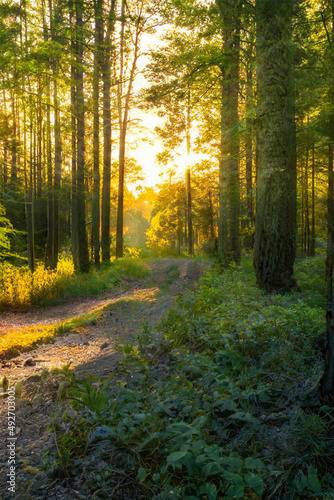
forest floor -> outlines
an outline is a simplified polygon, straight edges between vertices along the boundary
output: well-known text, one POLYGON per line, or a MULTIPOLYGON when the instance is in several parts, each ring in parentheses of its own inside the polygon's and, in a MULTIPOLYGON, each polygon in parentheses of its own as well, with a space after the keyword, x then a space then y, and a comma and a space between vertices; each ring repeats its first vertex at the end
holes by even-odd
MULTIPOLYGON (((32 350, 10 359, 0 361, 1 376, 6 376, 11 387, 18 382, 22 383, 21 397, 16 399, 16 492, 14 497, 8 493, 6 453, 0 457, 1 472, 0 483, 0 499, 14 498, 30 500, 27 484, 37 471, 41 452, 47 445, 49 437, 47 430, 50 424, 55 406, 55 399, 63 378, 60 368, 68 364, 74 372, 76 379, 83 379, 90 375, 97 377, 107 377, 123 355, 115 349, 115 345, 120 342, 133 343, 143 324, 153 326, 167 313, 180 293, 186 294, 196 287, 196 282, 207 266, 204 262, 191 259, 157 259, 148 263, 151 273, 149 278, 133 282, 132 289, 125 291, 108 291, 95 298, 74 299, 68 302, 40 309, 34 309, 25 313, 9 312, 0 317, 0 335, 9 328, 20 328, 28 326, 54 324, 95 311, 102 311, 101 317, 94 324, 79 327, 65 335, 54 338, 52 343, 40 345, 32 350)), ((4 444, 1 448, 5 451, 8 434, 7 416, 8 412, 7 398, 0 398, 0 405, 0 442, 4 444)), ((66 498, 61 491, 54 491, 50 497, 50 489, 41 498, 56 498, 60 500, 66 498)))

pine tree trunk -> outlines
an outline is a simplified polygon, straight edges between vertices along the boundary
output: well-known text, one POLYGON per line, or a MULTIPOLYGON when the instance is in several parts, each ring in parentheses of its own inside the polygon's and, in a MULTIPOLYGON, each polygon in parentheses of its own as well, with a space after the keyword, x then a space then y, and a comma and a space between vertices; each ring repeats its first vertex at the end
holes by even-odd
MULTIPOLYGON (((119 173, 118 192, 117 215, 116 240, 116 257, 118 258, 123 257, 124 249, 123 241, 124 241, 123 229, 124 215, 124 193, 125 171, 125 152, 126 138, 130 105, 130 100, 138 56, 139 44, 139 24, 137 24, 134 39, 134 52, 130 74, 128 80, 128 86, 125 98, 124 108, 122 105, 123 85, 124 72, 123 71, 124 33, 125 21, 125 11, 126 1, 122 0, 122 22, 120 46, 120 80, 118 88, 119 129, 120 127, 119 144, 119 173)), ((136 22, 139 23, 140 19, 136 22)))
POLYGON ((76 83, 77 79, 75 62, 77 49, 76 38, 74 27, 74 15, 75 15, 73 2, 72 1, 70 12, 70 24, 72 29, 71 38, 71 216, 72 214, 71 223, 71 251, 75 270, 79 270, 78 243, 78 215, 77 192, 77 131, 76 108, 77 110, 76 101, 76 83))
POLYGON ((284 291, 297 286, 293 277, 296 243, 296 174, 293 75, 293 58, 291 44, 291 25, 293 0, 283 0, 276 2, 269 0, 256 0, 257 28, 257 68, 258 86, 257 133, 257 198, 254 265, 257 281, 260 286, 268 291, 284 291))
POLYGON ((111 65, 110 61, 111 55, 111 38, 114 30, 115 18, 115 12, 116 0, 112 0, 108 18, 107 31, 104 42, 104 61, 102 74, 103 82, 103 135, 104 139, 103 162, 102 204, 101 231, 101 238, 102 258, 103 262, 110 262, 110 193, 111 171, 111 149, 112 145, 111 126, 110 96, 111 82, 111 65))
POLYGON ((17 122, 16 111, 15 100, 13 91, 11 96, 12 110, 12 121, 13 125, 12 130, 13 130, 12 134, 11 145, 11 171, 10 184, 12 189, 16 187, 17 181, 17 122))
POLYGON ((254 214, 253 191, 253 151, 252 128, 252 121, 250 117, 251 112, 253 107, 253 87, 252 71, 249 67, 247 70, 246 95, 246 138, 245 143, 246 165, 246 185, 247 207, 247 211, 248 227, 253 226, 254 222, 254 214))
MULTIPOLYGON (((323 396, 333 401, 334 397, 334 322, 333 299, 333 279, 334 257, 334 170, 333 172, 334 161, 333 157, 334 151, 334 86, 329 88, 329 98, 332 116, 329 121, 329 135, 328 158, 328 222, 327 245, 326 272, 327 294, 327 307, 326 318, 327 342, 325 352, 325 368, 323 377, 321 383, 321 391, 323 396)), ((332 61, 333 63, 334 35, 334 2, 331 2, 331 47, 332 61)))
POLYGON ((100 70, 101 58, 100 54, 102 39, 102 0, 95 0, 94 4, 95 16, 94 51, 94 65, 93 88, 93 113, 94 117, 93 132, 93 167, 94 175, 93 196, 92 219, 92 233, 91 238, 94 261, 97 266, 100 262, 100 163, 99 130, 99 90, 100 70))
POLYGON ((315 239, 316 241, 315 232, 315 149, 314 144, 313 142, 312 149, 312 162, 311 185, 311 235, 310 252, 310 256, 315 256, 315 239))
POLYGON ((77 84, 76 89, 77 145, 77 198, 78 230, 78 253, 79 267, 81 272, 89 272, 89 256, 86 226, 85 201, 85 113, 83 79, 83 0, 77 0, 76 5, 77 50, 77 84))
MULTIPOLYGON (((46 71, 45 81, 46 85, 46 132, 47 166, 47 236, 45 254, 45 267, 53 269, 54 267, 53 251, 54 247, 54 216, 53 193, 53 173, 52 162, 51 127, 51 101, 50 78, 50 70, 51 64, 50 60, 46 71)), ((46 24, 45 6, 42 0, 42 10, 44 41, 48 43, 49 37, 48 28, 46 24)), ((51 19, 51 12, 50 17, 51 19)))
POLYGON ((57 83, 57 72, 55 69, 54 74, 54 129, 55 145, 54 168, 54 225, 53 248, 52 256, 53 258, 53 268, 57 268, 59 248, 59 201, 61 181, 62 150, 61 133, 60 116, 57 83))
POLYGON ((241 256, 239 230, 240 201, 239 188, 239 140, 238 127, 239 123, 238 112, 239 80, 240 27, 240 0, 234 0, 228 2, 221 0, 217 0, 223 25, 224 53, 224 64, 221 65, 222 81, 221 131, 221 152, 219 181, 220 203, 219 244, 218 249, 225 261, 233 260, 239 264, 241 256))
POLYGON ((188 251, 189 255, 193 255, 194 251, 193 234, 192 211, 191 181, 190 157, 191 149, 191 95, 190 86, 188 86, 187 105, 186 133, 188 164, 185 175, 186 198, 187 214, 188 236, 188 251))

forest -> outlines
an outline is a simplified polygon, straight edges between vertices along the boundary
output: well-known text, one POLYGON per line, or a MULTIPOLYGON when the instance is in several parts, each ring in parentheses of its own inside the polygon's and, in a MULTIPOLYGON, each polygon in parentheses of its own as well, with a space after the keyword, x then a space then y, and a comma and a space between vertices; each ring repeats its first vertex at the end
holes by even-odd
POLYGON ((124 500, 218 500, 222 499, 275 500, 334 499, 334 317, 333 294, 334 242, 334 0, 0 0, 0 409, 2 445, 0 499, 53 500, 107 499, 124 500))

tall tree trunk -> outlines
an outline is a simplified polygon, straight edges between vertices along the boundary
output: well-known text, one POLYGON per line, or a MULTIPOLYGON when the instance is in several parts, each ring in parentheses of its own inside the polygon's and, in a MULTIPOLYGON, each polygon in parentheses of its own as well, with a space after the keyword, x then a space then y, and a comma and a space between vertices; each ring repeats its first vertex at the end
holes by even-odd
MULTIPOLYGON (((334 174, 333 170, 334 162, 333 156, 334 152, 334 85, 329 88, 329 98, 331 110, 331 117, 329 121, 329 135, 328 158, 328 224, 327 247, 326 270, 327 296, 326 328, 327 332, 327 342, 325 352, 325 368, 323 377, 321 383, 321 389, 323 396, 333 401, 334 397, 334 322, 333 299, 333 279, 334 257, 334 174)), ((331 1, 331 40, 330 38, 332 63, 334 62, 334 1, 331 1)))
POLYGON ((61 179, 62 151, 60 117, 57 78, 57 71, 55 68, 54 73, 54 129, 55 145, 54 168, 54 225, 53 248, 52 256, 53 260, 53 268, 57 268, 59 247, 59 202, 61 179))
MULTIPOLYGON (((246 185, 247 207, 247 211, 248 227, 253 226, 254 222, 254 214, 253 191, 253 149, 252 126, 252 121, 251 116, 253 105, 253 79, 252 70, 249 66, 247 70, 246 93, 246 138, 245 143, 246 165, 246 185)), ((249 60, 248 63, 250 66, 251 62, 249 60)))
POLYGON ((112 145, 111 126, 110 96, 111 82, 111 40, 114 29, 115 21, 115 14, 116 0, 112 0, 108 18, 107 31, 104 42, 104 61, 102 73, 103 83, 103 136, 104 140, 103 159, 103 169, 102 200, 101 237, 102 258, 103 262, 110 262, 110 193, 111 171, 111 149, 112 145))
POLYGON ((13 125, 12 129, 11 152, 11 179, 10 183, 12 188, 16 187, 17 181, 17 118, 16 113, 15 98, 12 90, 11 94, 12 114, 12 121, 13 125))
POLYGON ((33 143, 32 139, 33 129, 33 109, 32 100, 31 96, 29 100, 30 108, 30 139, 29 162, 29 177, 27 170, 27 141, 26 118, 26 110, 24 107, 23 116, 23 145, 24 149, 23 154, 23 160, 25 180, 25 212, 26 218, 27 240, 28 265, 31 272, 34 272, 35 261, 34 254, 34 209, 33 205, 34 201, 33 190, 33 143))
MULTIPOLYGON (((4 189, 6 189, 8 180, 8 140, 9 139, 5 138, 3 144, 3 183, 4 189)), ((7 98, 6 93, 4 87, 3 89, 3 107, 5 119, 6 130, 8 130, 8 126, 7 107, 7 98)))
POLYGON ((94 64, 93 87, 93 113, 94 117, 93 132, 93 167, 94 175, 93 196, 92 219, 92 233, 91 238, 94 261, 97 266, 100 262, 100 163, 99 121, 99 85, 100 75, 101 55, 100 55, 102 40, 102 0, 94 0, 95 20, 94 45, 94 64))
MULTIPOLYGON (((50 72, 51 62, 49 61, 45 76, 46 84, 46 137, 47 159, 47 237, 45 253, 45 267, 54 269, 53 248, 54 250, 54 217, 53 194, 53 178, 51 132, 51 105, 50 72)), ((49 31, 46 22, 45 7, 44 0, 42 0, 42 15, 43 25, 44 41, 49 42, 49 31)), ((51 20, 51 12, 50 15, 51 20)))
POLYGON ((77 51, 76 34, 74 23, 75 9, 73 1, 70 7, 70 23, 72 31, 71 34, 71 216, 72 214, 71 222, 71 251, 75 270, 79 270, 78 241, 78 212, 77 189, 77 127, 76 112, 77 108, 76 101, 76 84, 77 80, 76 67, 76 55, 77 51))
POLYGON ((187 153, 188 161, 188 165, 186 171, 185 177, 186 197, 187 214, 188 236, 188 252, 191 256, 194 252, 193 234, 192 211, 192 207, 191 184, 191 171, 190 164, 191 142, 191 95, 190 86, 188 87, 187 102, 186 132, 187 153))
POLYGON ((37 198, 41 198, 42 194, 42 120, 43 122, 42 113, 42 90, 41 79, 39 76, 38 81, 38 85, 37 114, 37 192, 37 198))
POLYGON ((126 138, 128 123, 128 119, 130 107, 130 100, 137 62, 139 46, 139 26, 140 18, 138 18, 134 40, 134 53, 129 77, 128 82, 128 86, 125 98, 124 109, 122 105, 122 99, 124 84, 123 80, 124 76, 123 71, 124 34, 125 20, 125 9, 126 1, 122 0, 122 22, 120 46, 121 55, 120 56, 120 80, 118 88, 119 129, 120 127, 119 144, 119 171, 118 192, 117 215, 116 240, 116 257, 118 258, 123 257, 124 248, 123 247, 124 203, 125 162, 125 152, 126 138))
POLYGON ((308 174, 309 162, 309 145, 307 145, 306 158, 305 164, 304 183, 304 194, 305 216, 305 234, 304 238, 305 244, 305 254, 309 256, 310 246, 310 235, 309 200, 309 178, 308 174))
POLYGON ((313 142, 312 149, 312 162, 311 185, 311 235, 310 252, 310 256, 315 256, 315 242, 316 238, 315 233, 315 147, 313 142))
POLYGON ((256 0, 257 28, 257 74, 258 78, 257 141, 257 197, 254 266, 258 284, 268 291, 278 290, 283 291, 298 286, 293 278, 296 243, 296 176, 293 71, 293 61, 291 37, 292 29, 292 10, 293 0, 283 0, 276 2, 269 0, 256 0))
POLYGON ((240 0, 234 0, 227 2, 223 0, 216 0, 220 10, 223 25, 224 53, 224 63, 221 67, 222 77, 221 135, 221 151, 219 185, 220 195, 219 251, 223 256, 224 260, 232 260, 239 263, 241 256, 239 230, 240 200, 239 189, 239 140, 238 127, 239 123, 238 114, 239 78, 240 30, 240 0))
POLYGON ((77 202, 78 224, 78 251, 79 267, 82 272, 88 272, 90 267, 88 245, 86 227, 85 200, 85 112, 83 78, 83 0, 76 0, 76 18, 77 40, 77 84, 76 88, 77 144, 77 202))

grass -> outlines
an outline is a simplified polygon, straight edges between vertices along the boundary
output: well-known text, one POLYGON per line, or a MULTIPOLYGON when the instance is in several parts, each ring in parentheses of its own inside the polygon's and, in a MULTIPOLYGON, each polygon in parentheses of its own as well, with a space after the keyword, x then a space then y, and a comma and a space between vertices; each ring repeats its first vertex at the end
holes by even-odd
POLYGON ((131 258, 117 260, 107 265, 101 265, 100 269, 92 268, 90 272, 85 274, 75 274, 73 264, 70 259, 61 259, 56 271, 45 269, 42 264, 38 265, 33 274, 27 267, 16 267, 6 263, 0 266, 0 308, 8 307, 21 309, 27 308, 34 304, 45 305, 51 302, 68 298, 81 297, 96 295, 105 290, 109 290, 122 285, 126 285, 127 281, 144 278, 149 275, 149 270, 142 260, 131 258))
POLYGON ((101 317, 103 315, 104 309, 101 308, 78 317, 73 317, 65 321, 57 323, 56 325, 34 325, 17 329, 9 329, 4 335, 0 337, 0 356, 7 359, 15 356, 19 354, 19 352, 25 352, 33 349, 38 344, 49 342, 55 337, 75 330, 83 326, 87 326, 96 323, 101 317))
MULTIPOLYGON (((2 267, 3 288, 0 294, 0 303, 2 307, 8 306, 20 308, 27 307, 33 303, 50 304, 56 300, 84 296, 93 296, 104 290, 113 289, 120 286, 125 287, 136 280, 149 276, 149 270, 142 261, 131 259, 123 259, 102 267, 98 270, 94 269, 85 275, 74 275, 69 262, 61 262, 57 272, 45 271, 43 267, 39 266, 33 275, 27 268, 19 269, 6 265, 2 267), (43 280, 43 285, 37 283, 39 278, 43 280)), ((54 325, 34 325, 26 327, 8 329, 5 334, 0 335, 0 356, 7 358, 15 357, 19 352, 31 350, 38 343, 50 342, 54 337, 68 332, 80 327, 96 323, 106 309, 116 306, 112 305, 92 311, 79 317, 74 317, 54 325)))
POLYGON ((109 381, 88 381, 84 384, 77 383, 69 396, 71 412, 60 404, 52 427, 55 444, 45 455, 45 469, 54 477, 68 478, 69 484, 92 498, 136 499, 141 497, 158 500, 186 500, 253 499, 292 500, 334 498, 334 409, 321 403, 318 389, 323 367, 321 348, 325 333, 325 317, 323 305, 323 287, 318 273, 321 268, 324 273, 324 263, 318 259, 298 263, 297 274, 302 293, 267 296, 256 287, 250 259, 246 259, 243 266, 223 273, 213 272, 202 279, 202 285, 195 294, 185 301, 181 298, 156 328, 144 328, 136 346, 124 346, 126 357, 109 381), (65 437, 62 429, 65 424, 67 431, 65 437))

